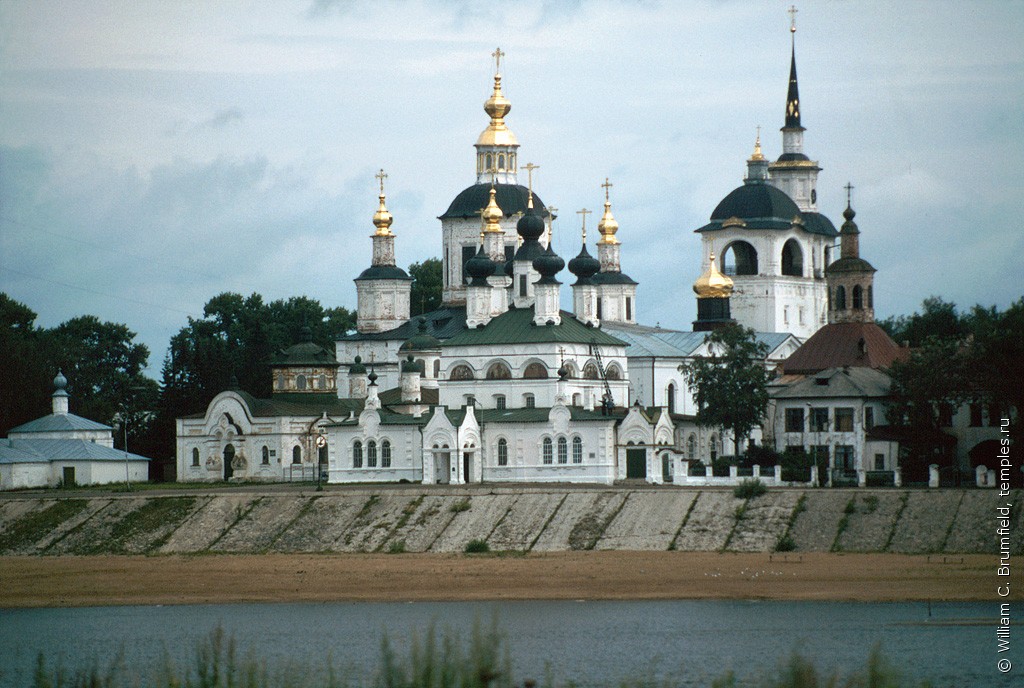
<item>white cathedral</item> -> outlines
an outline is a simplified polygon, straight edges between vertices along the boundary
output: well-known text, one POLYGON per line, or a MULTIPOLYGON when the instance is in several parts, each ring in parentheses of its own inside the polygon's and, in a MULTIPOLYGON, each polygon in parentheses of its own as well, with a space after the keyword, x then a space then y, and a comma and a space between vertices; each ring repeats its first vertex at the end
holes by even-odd
POLYGON ((393 218, 386 206, 382 172, 370 266, 357 277, 357 330, 338 339, 333 353, 320 348, 304 331, 300 342, 281 353, 269 364, 275 391, 269 400, 231 389, 214 398, 205 413, 177 420, 178 480, 283 479, 321 475, 330 483, 613 482, 630 479, 658 483, 672 481, 682 461, 707 463, 731 448, 731 437, 721 430, 697 427, 695 402, 679 365, 707 353, 706 331, 734 322, 754 329, 769 351, 765 365, 777 367, 828 321, 830 300, 825 271, 838 231, 816 206, 818 164, 805 156, 793 49, 781 156, 773 163, 763 156, 759 136, 742 185, 723 198, 699 232, 702 238, 702 274, 694 284, 699 310, 692 332, 639 325, 638 282, 622 271, 618 223, 612 213, 607 180, 595 258, 588 249, 585 226, 580 252, 567 263, 550 246, 551 214, 532 188, 533 165, 519 165, 519 142, 504 121, 512 106, 503 94, 500 72, 483 107, 490 120, 475 143, 474 184, 459 192, 441 216, 443 287, 441 308, 410 318, 411 277, 396 264, 393 218), (560 310, 561 277, 571 281, 573 312, 560 310), (528 186, 519 184, 519 169, 529 172, 528 186), (713 247, 721 247, 720 272, 713 247))

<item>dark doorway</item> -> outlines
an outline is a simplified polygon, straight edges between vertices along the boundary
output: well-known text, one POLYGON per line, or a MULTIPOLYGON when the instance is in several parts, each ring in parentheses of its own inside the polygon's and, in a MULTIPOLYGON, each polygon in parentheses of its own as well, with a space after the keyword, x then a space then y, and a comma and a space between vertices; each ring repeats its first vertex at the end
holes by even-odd
POLYGON ((646 457, 646 450, 642 448, 629 448, 626 450, 627 472, 626 479, 646 479, 647 472, 646 457))
POLYGON ((76 485, 75 471, 75 467, 63 467, 63 487, 72 487, 76 485))
POLYGON ((470 460, 471 456, 470 452, 463 452, 463 479, 465 483, 471 482, 471 476, 470 472, 471 466, 471 462, 470 460))
POLYGON ((235 450, 232 444, 228 444, 224 449, 223 455, 224 473, 224 480, 227 481, 231 479, 233 475, 233 467, 232 465, 235 454, 235 450))

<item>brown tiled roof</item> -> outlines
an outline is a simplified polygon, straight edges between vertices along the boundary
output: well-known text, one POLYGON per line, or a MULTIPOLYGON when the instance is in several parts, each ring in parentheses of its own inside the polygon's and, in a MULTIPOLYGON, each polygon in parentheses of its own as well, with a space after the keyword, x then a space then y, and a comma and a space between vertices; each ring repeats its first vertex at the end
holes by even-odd
POLYGON ((812 374, 829 368, 846 366, 886 369, 896 360, 904 358, 909 350, 900 348, 881 327, 874 323, 855 323, 832 323, 821 328, 787 359, 782 366, 785 374, 812 374))

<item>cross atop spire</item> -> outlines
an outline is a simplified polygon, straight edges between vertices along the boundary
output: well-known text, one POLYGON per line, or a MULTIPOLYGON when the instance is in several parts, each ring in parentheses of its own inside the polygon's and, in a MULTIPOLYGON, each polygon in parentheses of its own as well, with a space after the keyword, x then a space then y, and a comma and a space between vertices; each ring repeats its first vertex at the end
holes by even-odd
POLYGON ((500 59, 506 55, 499 47, 490 55, 495 58, 496 66, 495 74, 500 74, 500 59))
POLYGON ((591 211, 585 208, 583 208, 576 212, 582 216, 582 225, 584 236, 585 238, 586 226, 586 217, 588 214, 592 214, 593 211, 591 211))
POLYGON ((380 194, 383 195, 384 193, 384 181, 388 176, 381 167, 378 173, 373 176, 379 180, 380 188, 380 194))
POLYGON ((796 30, 795 19, 798 12, 794 5, 791 6, 787 12, 790 16, 791 20, 791 24, 790 31, 795 34, 796 30))
POLYGON ((849 181, 844 187, 847 192, 847 198, 848 206, 852 205, 851 204, 851 192, 854 187, 849 181))
POLYGON ((607 176, 604 183, 600 185, 605 191, 606 201, 609 201, 609 190, 614 185, 610 182, 607 176))

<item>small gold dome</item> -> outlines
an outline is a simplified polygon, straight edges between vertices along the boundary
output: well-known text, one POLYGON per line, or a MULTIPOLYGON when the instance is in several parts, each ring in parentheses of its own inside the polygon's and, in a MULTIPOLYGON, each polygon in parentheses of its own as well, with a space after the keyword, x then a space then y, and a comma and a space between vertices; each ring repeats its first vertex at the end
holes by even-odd
POLYGON ((752 161, 761 161, 766 160, 762 152, 760 140, 758 132, 753 153, 750 159, 752 161))
POLYGON ((505 125, 504 118, 511 109, 511 103, 503 94, 501 88, 501 75, 497 73, 494 77, 494 88, 491 96, 484 104, 484 110, 490 116, 491 121, 487 128, 480 134, 476 146, 518 146, 518 142, 515 136, 505 125))
POLYGON ((385 202, 385 196, 382 192, 379 196, 380 205, 373 217, 373 225, 377 228, 375 234, 381 236, 386 236, 391 234, 390 227, 393 221, 393 217, 386 207, 385 202))
POLYGON ((615 236, 619 226, 612 214, 610 201, 606 200, 604 204, 604 212, 601 219, 598 224, 598 229, 602 237, 598 242, 605 244, 616 244, 620 243, 615 236))
POLYGON ((488 203, 481 213, 483 225, 483 231, 489 233, 501 233, 505 230, 501 228, 499 223, 503 216, 503 212, 496 202, 495 198, 496 190, 492 184, 488 203))
POLYGON ((713 251, 710 255, 710 267, 693 283, 693 290, 699 298, 726 298, 731 295, 734 285, 733 280, 719 271, 716 266, 713 251))

